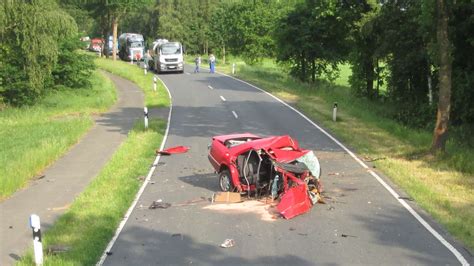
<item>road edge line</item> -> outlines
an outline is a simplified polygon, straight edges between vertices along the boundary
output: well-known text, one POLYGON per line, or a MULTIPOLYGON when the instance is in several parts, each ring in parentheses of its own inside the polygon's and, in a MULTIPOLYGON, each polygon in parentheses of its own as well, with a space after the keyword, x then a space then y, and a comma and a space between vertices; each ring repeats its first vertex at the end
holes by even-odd
POLYGON ((351 151, 335 138, 305 115, 298 110, 293 107, 274 95, 254 85, 242 80, 232 76, 220 72, 216 72, 216 73, 233 79, 239 81, 260 91, 272 97, 301 116, 311 124, 332 140, 344 150, 357 162, 371 174, 393 197, 428 231, 454 255, 463 266, 467 266, 470 265, 461 253, 450 243, 440 234, 424 219, 404 200, 399 198, 398 192, 397 194, 393 188, 392 188, 376 173, 372 170, 351 151))
MULTIPOLYGON (((131 205, 124 216, 117 229, 113 237, 109 242, 102 255, 100 259, 96 264, 96 266, 101 266, 105 261, 108 255, 107 254, 112 248, 118 238, 128 219, 135 208, 137 203, 139 199, 143 193, 151 178, 157 166, 161 156, 158 154, 155 158, 154 162, 147 175, 144 182, 135 196, 135 198, 131 205)), ((172 97, 170 92, 168 88, 164 82, 158 77, 158 78, 167 90, 170 102, 170 108, 168 116, 167 127, 159 150, 163 149, 167 139, 169 131, 172 112, 173 107, 172 102, 172 97)))

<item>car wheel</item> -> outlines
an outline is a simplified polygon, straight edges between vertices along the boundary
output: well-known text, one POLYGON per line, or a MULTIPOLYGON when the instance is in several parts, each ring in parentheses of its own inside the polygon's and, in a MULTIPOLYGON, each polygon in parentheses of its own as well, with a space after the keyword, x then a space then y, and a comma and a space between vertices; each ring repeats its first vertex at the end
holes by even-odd
POLYGON ((226 169, 224 170, 222 170, 219 174, 219 185, 221 190, 225 192, 232 191, 234 190, 234 186, 233 186, 231 177, 230 172, 226 169))

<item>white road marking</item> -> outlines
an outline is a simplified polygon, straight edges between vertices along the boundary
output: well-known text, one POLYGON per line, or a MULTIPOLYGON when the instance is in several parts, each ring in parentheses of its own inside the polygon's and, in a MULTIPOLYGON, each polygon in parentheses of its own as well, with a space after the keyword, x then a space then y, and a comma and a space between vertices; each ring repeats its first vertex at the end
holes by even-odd
POLYGON ((238 119, 238 116, 236 112, 234 111, 232 111, 233 114, 236 119, 238 119))
POLYGON ((212 90, 214 89, 212 86, 208 85, 208 88, 212 90))
MULTIPOLYGON (((143 193, 153 174, 160 159, 160 155, 158 154, 155 159, 152 166, 147 175, 142 185, 136 195, 134 200, 129 208, 126 213, 123 219, 116 230, 115 234, 107 246, 102 255, 99 261, 96 265, 101 266, 105 261, 107 257, 107 253, 111 250, 118 237, 129 218, 132 212, 136 206, 139 199, 143 193)), ((163 149, 166 142, 168 136, 173 105, 172 104, 172 99, 170 91, 164 82, 160 79, 161 83, 163 84, 167 91, 169 96, 170 102, 170 107, 167 124, 167 127, 159 150, 163 149)))
POLYGON ((223 100, 222 101, 226 102, 225 101, 227 100, 222 96, 219 97, 223 100))
POLYGON ((239 79, 220 72, 215 72, 219 74, 241 82, 258 90, 270 96, 281 103, 297 113, 328 137, 332 140, 344 150, 356 161, 364 168, 383 186, 409 213, 413 215, 416 220, 422 225, 441 243, 455 256, 462 265, 466 266, 470 265, 460 252, 445 239, 409 205, 405 200, 401 199, 397 193, 376 173, 372 170, 351 151, 335 138, 315 123, 305 115, 296 109, 277 97, 266 91, 260 88, 245 81, 239 79))
POLYGON ((186 72, 185 73, 185 74, 190 75, 192 73, 186 72))

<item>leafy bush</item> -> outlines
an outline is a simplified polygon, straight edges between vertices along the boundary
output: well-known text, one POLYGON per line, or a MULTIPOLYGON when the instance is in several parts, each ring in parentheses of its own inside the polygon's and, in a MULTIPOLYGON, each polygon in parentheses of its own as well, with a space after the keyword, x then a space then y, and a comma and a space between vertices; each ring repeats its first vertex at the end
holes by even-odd
POLYGON ((52 73, 53 68, 58 59, 59 50, 58 43, 77 34, 77 26, 73 18, 59 8, 56 0, 39 0, 35 1, 6 1, 0 5, 0 99, 6 103, 14 105, 32 104, 53 84, 52 73))
POLYGON ((90 77, 94 70, 95 66, 93 59, 90 55, 76 52, 82 45, 78 38, 66 40, 60 43, 59 49, 58 62, 56 63, 52 73, 55 85, 61 85, 72 88, 77 88, 90 87, 90 77))

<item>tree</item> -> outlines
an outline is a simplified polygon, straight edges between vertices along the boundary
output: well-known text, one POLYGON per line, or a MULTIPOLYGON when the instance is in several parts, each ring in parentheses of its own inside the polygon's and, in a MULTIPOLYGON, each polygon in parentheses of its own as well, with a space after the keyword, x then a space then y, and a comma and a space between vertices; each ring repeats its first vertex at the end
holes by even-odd
POLYGON ((451 46, 448 31, 448 12, 445 0, 437 0, 437 28, 436 32, 437 34, 439 61, 439 99, 436 123, 433 136, 432 149, 434 152, 439 151, 444 151, 447 137, 447 133, 449 121, 451 102, 451 87, 452 65, 451 46))
POLYGON ((356 21, 360 18, 361 12, 367 9, 367 4, 363 1, 321 1, 307 0, 305 3, 297 5, 287 16, 282 18, 280 21, 275 34, 277 46, 277 60, 289 65, 291 69, 291 74, 306 82, 310 77, 312 82, 316 81, 317 77, 323 73, 330 77, 333 73, 333 69, 337 69, 337 64, 342 62, 347 59, 351 46, 350 32, 352 32, 356 21))
POLYGON ((38 0, 29 2, 17 1, 4 1, 1 5, 0 34, 1 38, 0 49, 0 98, 13 105, 32 104, 53 82, 51 73, 57 61, 59 50, 58 46, 61 40, 77 35, 77 27, 73 18, 59 8, 55 0, 38 0))

